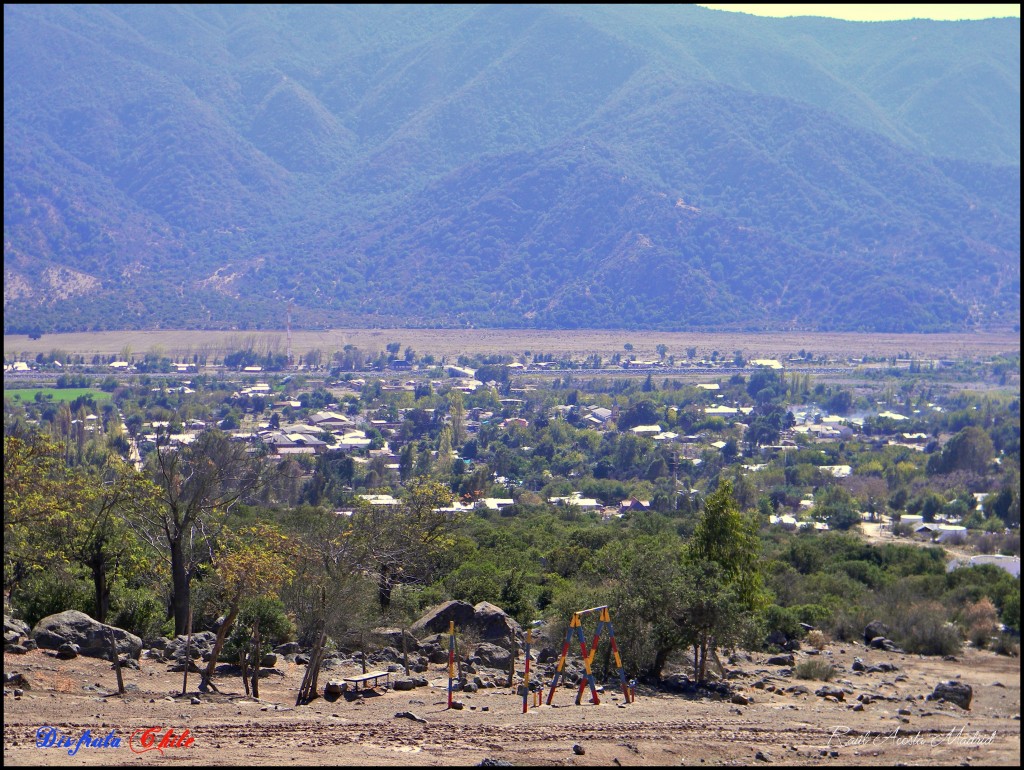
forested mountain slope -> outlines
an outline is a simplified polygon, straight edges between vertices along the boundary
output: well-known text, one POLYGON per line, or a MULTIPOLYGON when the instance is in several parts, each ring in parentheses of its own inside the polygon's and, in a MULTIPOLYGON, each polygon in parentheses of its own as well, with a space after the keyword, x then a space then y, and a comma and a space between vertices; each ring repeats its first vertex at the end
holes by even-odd
POLYGON ((296 324, 311 326, 376 323, 569 327, 869 329, 896 331, 958 329, 1020 322, 1019 21, 854 23, 814 18, 768 19, 685 6, 22 6, 5 6, 4 259, 6 332, 132 327, 281 327, 284 303, 294 300, 296 324))

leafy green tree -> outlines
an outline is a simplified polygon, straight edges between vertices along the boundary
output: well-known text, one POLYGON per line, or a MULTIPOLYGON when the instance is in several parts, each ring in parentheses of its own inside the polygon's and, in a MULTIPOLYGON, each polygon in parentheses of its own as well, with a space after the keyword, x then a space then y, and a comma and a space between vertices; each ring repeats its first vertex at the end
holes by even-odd
POLYGON ((456 389, 452 389, 448 394, 449 412, 451 418, 452 440, 453 446, 457 448, 462 446, 466 439, 465 420, 465 407, 462 392, 456 389))
POLYGON ((113 581, 144 570, 147 562, 140 543, 125 525, 123 516, 147 510, 155 504, 155 488, 119 458, 109 457, 101 470, 82 466, 70 468, 62 461, 60 446, 43 434, 34 432, 25 436, 5 436, 4 532, 5 588, 10 592, 30 572, 83 569, 90 575, 94 593, 92 615, 103 623, 108 619, 113 581))
POLYGON ((961 430, 948 441, 940 454, 932 455, 928 463, 928 473, 944 474, 959 470, 969 471, 980 474, 986 473, 995 454, 994 446, 990 437, 984 429, 972 425, 961 430))
POLYGON ((721 583, 722 593, 715 593, 713 606, 722 609, 724 614, 716 616, 721 625, 718 633, 713 626, 696 641, 699 679, 706 677, 706 662, 709 649, 713 649, 717 640, 721 642, 731 639, 740 622, 726 611, 731 607, 737 611, 754 612, 764 607, 768 600, 761 573, 760 550, 756 518, 743 516, 734 497, 731 481, 721 480, 717 489, 705 499, 703 513, 688 544, 688 561, 709 580, 713 578, 721 583))
POLYGON ((821 488, 815 497, 815 513, 819 518, 827 523, 830 529, 837 530, 847 530, 856 527, 860 524, 861 519, 856 500, 849 491, 839 485, 832 485, 821 488))
POLYGON ((277 527, 269 524, 258 524, 235 532, 226 532, 214 561, 220 589, 227 608, 225 619, 220 625, 200 689, 214 688, 212 679, 221 650, 245 600, 259 597, 274 599, 281 585, 290 580, 295 573, 287 537, 280 533, 277 527))
POLYGON ((407 486, 401 504, 396 506, 381 506, 361 505, 353 516, 353 534, 359 546, 360 560, 375 576, 378 592, 378 600, 382 613, 386 613, 390 605, 392 592, 397 585, 428 582, 433 576, 439 560, 452 542, 451 533, 457 519, 449 513, 437 509, 451 506, 452 492, 440 482, 418 479, 407 486))

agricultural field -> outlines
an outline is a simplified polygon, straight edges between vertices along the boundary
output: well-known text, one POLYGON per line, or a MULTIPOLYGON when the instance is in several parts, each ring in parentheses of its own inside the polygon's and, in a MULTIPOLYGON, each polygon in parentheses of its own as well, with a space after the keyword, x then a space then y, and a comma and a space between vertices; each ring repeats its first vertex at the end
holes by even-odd
MULTIPOLYGON (((668 354, 679 356, 688 348, 697 347, 697 357, 708 358, 714 350, 730 358, 737 350, 746 358, 785 357, 803 350, 838 357, 858 356, 885 357, 907 354, 916 358, 986 357, 1020 349, 1020 333, 1011 332, 930 334, 884 334, 804 332, 675 332, 576 330, 441 329, 332 329, 292 331, 291 349, 296 357, 317 349, 327 354, 351 344, 367 352, 382 351, 392 341, 416 351, 454 359, 461 355, 520 355, 529 350, 531 354, 587 356, 594 353, 605 356, 621 351, 629 343, 638 359, 656 359, 658 345, 666 346, 668 354)), ((57 349, 86 357, 153 353, 179 358, 202 354, 212 357, 245 348, 284 353, 288 346, 286 330, 245 332, 190 330, 170 331, 124 331, 47 334, 34 340, 25 335, 4 335, 4 359, 29 360, 57 349)))
POLYGON ((13 389, 4 389, 4 398, 24 402, 32 402, 37 400, 37 394, 41 394, 38 400, 54 402, 71 402, 81 397, 90 397, 97 402, 110 400, 111 395, 106 392, 89 388, 17 388, 13 389))

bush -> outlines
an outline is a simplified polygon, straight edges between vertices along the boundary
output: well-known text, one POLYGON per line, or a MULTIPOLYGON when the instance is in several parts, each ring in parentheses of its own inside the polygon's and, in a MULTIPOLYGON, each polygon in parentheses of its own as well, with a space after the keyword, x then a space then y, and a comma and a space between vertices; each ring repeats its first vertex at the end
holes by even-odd
POLYGON ((828 681, 835 675, 835 669, 834 665, 827 661, 819 658, 813 658, 799 663, 794 668, 794 676, 799 679, 824 681, 828 681))
POLYGON ((77 610, 92 616, 96 613, 93 587, 89 581, 61 571, 47 571, 28 578, 16 591, 11 602, 21 610, 21 616, 30 627, 45 617, 68 610, 77 610))
POLYGON ((241 651, 249 646, 253 638, 253 628, 257 618, 260 624, 261 650, 265 652, 282 643, 293 639, 296 631, 295 626, 285 612, 284 604, 279 600, 262 597, 257 597, 244 602, 224 648, 223 657, 226 661, 239 661, 241 651))
POLYGON ((805 604, 791 607, 800 622, 813 626, 820 626, 830 621, 833 617, 833 612, 828 608, 818 604, 805 604))
POLYGON ((961 620, 967 631, 967 637, 976 648, 983 649, 988 646, 993 636, 998 633, 999 629, 998 615, 995 607, 986 596, 967 606, 962 613, 961 620))
POLYGON ((820 630, 816 629, 809 632, 808 633, 805 640, 808 645, 820 651, 824 649, 828 641, 824 632, 820 630))
POLYGON ((787 608, 772 604, 766 608, 763 615, 765 631, 769 634, 775 631, 780 631, 789 639, 799 638, 804 634, 799 619, 793 608, 787 608))
POLYGON ((144 588, 118 590, 113 596, 111 610, 108 620, 109 624, 123 629, 144 639, 173 634, 173 622, 167 620, 167 608, 164 600, 152 591, 144 588))
POLYGON ((902 648, 911 653, 927 655, 950 655, 960 653, 962 646, 962 638, 959 628, 948 620, 945 607, 935 600, 912 605, 908 611, 896 613, 889 620, 889 626, 894 629, 892 633, 893 638, 902 648))
POLYGON ((1014 635, 1007 633, 1003 633, 997 636, 992 650, 998 654, 1013 657, 1019 657, 1019 641, 1014 635))

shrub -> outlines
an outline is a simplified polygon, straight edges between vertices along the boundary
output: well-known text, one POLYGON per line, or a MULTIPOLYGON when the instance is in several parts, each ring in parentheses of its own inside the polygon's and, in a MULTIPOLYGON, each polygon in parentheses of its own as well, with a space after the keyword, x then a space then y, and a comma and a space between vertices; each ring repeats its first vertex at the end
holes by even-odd
POLYGON ((977 648, 982 649, 988 646, 992 638, 999 631, 998 615, 995 607, 987 597, 982 597, 979 601, 969 604, 962 613, 961 619, 967 631, 967 637, 977 648))
POLYGON ((242 650, 247 648, 252 641, 254 624, 258 618, 260 625, 261 648, 264 652, 283 642, 293 639, 296 631, 295 626, 285 613, 284 606, 280 600, 263 597, 255 597, 243 603, 236 622, 225 644, 223 658, 229 661, 238 661, 242 650))
POLYGON ((145 640, 173 632, 173 625, 168 627, 166 604, 157 594, 145 588, 125 589, 114 594, 108 623, 137 635, 145 640))
POLYGON ((767 607, 764 612, 764 623, 765 631, 769 634, 774 631, 781 631, 789 639, 799 638, 804 633, 797 615, 791 608, 781 607, 773 604, 767 607))
POLYGON ((960 653, 962 646, 962 637, 959 629, 955 624, 948 622, 946 609, 940 602, 928 601, 914 604, 906 611, 896 613, 890 618, 889 623, 894 640, 908 652, 927 655, 950 655, 960 653))
POLYGON ((794 667, 794 676, 799 679, 829 681, 835 673, 835 669, 834 665, 827 661, 820 658, 813 658, 801 662, 794 667))
POLYGON ((997 636, 992 650, 998 654, 1013 657, 1019 657, 1019 641, 1011 634, 1003 633, 997 636))
POLYGON ((823 631, 816 629, 809 632, 808 633, 805 640, 809 646, 820 651, 824 649, 827 644, 827 638, 823 631))
POLYGON ((61 571, 47 571, 28 578, 16 591, 12 603, 20 609, 22 618, 31 627, 44 617, 68 610, 78 610, 91 616, 95 615, 95 605, 94 592, 90 582, 61 571))
POLYGON ((818 604, 805 604, 791 607, 800 622, 813 626, 820 626, 830 621, 833 617, 833 612, 828 608, 818 604))

